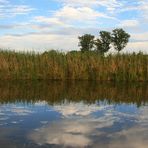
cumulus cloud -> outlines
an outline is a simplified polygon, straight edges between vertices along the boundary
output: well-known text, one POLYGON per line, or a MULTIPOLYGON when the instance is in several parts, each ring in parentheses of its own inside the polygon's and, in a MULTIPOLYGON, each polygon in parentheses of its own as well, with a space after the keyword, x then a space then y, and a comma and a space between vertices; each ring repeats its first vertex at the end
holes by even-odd
POLYGON ((38 23, 47 24, 53 27, 53 29, 57 27, 59 27, 64 26, 68 28, 69 27, 74 26, 78 27, 79 26, 83 26, 83 28, 87 26, 94 26, 94 27, 99 24, 98 19, 102 19, 100 18, 107 19, 111 19, 115 20, 115 18, 108 15, 102 12, 100 12, 89 7, 76 7, 68 6, 66 5, 60 9, 54 12, 53 12, 52 16, 47 17, 43 16, 37 16, 33 18, 34 22, 38 23))
POLYGON ((74 21, 79 20, 84 21, 85 19, 85 21, 89 20, 93 20, 97 18, 112 18, 110 17, 105 14, 94 10, 94 9, 87 7, 79 7, 77 8, 68 6, 64 6, 63 8, 55 13, 55 16, 58 17, 63 18, 61 19, 76 20, 74 21))

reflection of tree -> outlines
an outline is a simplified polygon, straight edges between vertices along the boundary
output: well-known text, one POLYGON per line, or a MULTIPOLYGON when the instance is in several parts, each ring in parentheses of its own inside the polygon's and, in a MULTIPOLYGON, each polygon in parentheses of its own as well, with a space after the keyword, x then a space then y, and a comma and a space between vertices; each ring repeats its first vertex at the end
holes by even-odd
POLYGON ((82 101, 88 104, 96 102, 105 101, 109 103, 113 103, 117 104, 122 103, 133 103, 139 106, 148 102, 148 85, 141 83, 127 84, 103 83, 95 82, 83 81, 71 82, 51 81, 47 82, 41 81, 34 82, 30 81, 16 82, 1 81, 0 84, 0 102, 3 103, 19 102, 34 103, 37 101, 46 101, 50 104, 60 104, 66 101, 72 102, 78 102, 82 101))

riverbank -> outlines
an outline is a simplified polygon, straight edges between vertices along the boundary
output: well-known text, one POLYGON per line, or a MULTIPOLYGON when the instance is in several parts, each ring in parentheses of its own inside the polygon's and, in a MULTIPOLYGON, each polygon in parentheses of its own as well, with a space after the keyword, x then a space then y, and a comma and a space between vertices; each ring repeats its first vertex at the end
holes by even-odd
POLYGON ((14 80, 12 79, 37 80, 87 80, 110 81, 148 81, 148 56, 141 53, 135 54, 136 53, 130 54, 118 54, 114 55, 102 56, 95 52, 83 52, 85 53, 75 51, 67 53, 63 53, 54 51, 45 52, 41 54, 31 53, 23 53, 8 51, 0 51, 0 79, 9 79, 14 80))

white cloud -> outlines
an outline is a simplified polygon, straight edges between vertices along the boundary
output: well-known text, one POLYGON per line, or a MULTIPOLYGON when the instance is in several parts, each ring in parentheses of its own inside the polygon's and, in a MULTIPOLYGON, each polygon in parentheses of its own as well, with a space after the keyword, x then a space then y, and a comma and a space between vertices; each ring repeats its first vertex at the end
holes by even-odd
POLYGON ((111 11, 118 7, 121 7, 122 5, 122 3, 117 1, 118 0, 90 0, 92 1, 88 0, 81 0, 83 1, 77 0, 56 0, 60 2, 61 2, 65 5, 71 6, 75 6, 79 7, 80 6, 84 7, 85 6, 90 7, 94 6, 92 7, 97 7, 101 6, 105 7, 109 10, 111 10, 111 11))
POLYGON ((0 3, 0 19, 4 19, 8 17, 13 17, 17 15, 22 15, 27 14, 34 10, 35 10, 35 9, 27 5, 15 5, 11 4, 11 2, 6 0, 5 2, 5 0, 1 0, 0 3))
POLYGON ((55 13, 56 18, 57 17, 60 17, 62 19, 73 20, 77 21, 81 21, 94 20, 98 18, 112 18, 106 15, 107 14, 101 13, 99 12, 94 10, 94 9, 87 7, 80 7, 76 8, 74 7, 66 6, 64 7, 60 10, 55 13))
POLYGON ((123 51, 126 52, 132 52, 130 53, 135 52, 139 52, 140 51, 144 53, 148 53, 147 50, 148 45, 148 41, 135 41, 137 42, 132 42, 128 43, 128 44, 125 50, 123 51))
POLYGON ((31 6, 23 5, 17 5, 19 6, 15 6, 9 11, 8 12, 9 14, 16 15, 27 14, 35 9, 30 7, 31 6))
POLYGON ((127 12, 130 11, 134 11, 136 12, 133 12, 138 14, 138 18, 141 19, 142 18, 147 19, 148 11, 148 0, 134 0, 136 1, 132 1, 130 4, 128 1, 124 3, 126 4, 122 6, 125 6, 123 7, 122 7, 115 12, 118 13, 119 13, 127 11, 127 12))
POLYGON ((54 18, 42 16, 36 16, 34 19, 35 22, 43 23, 51 25, 64 25, 64 26, 66 25, 57 18, 54 18))
POLYGON ((140 10, 143 16, 143 17, 147 19, 148 13, 148 0, 140 0, 138 10, 140 10))
POLYGON ((60 49, 71 50, 73 46, 73 49, 77 49, 77 42, 78 42, 76 37, 71 35, 64 35, 46 34, 31 34, 33 35, 28 35, 18 36, 8 35, 0 37, 1 43, 1 48, 8 49, 15 49, 17 51, 32 51, 30 50, 37 51, 37 52, 44 51, 50 49, 57 49, 62 50, 60 49), (61 49, 59 48, 61 47, 61 49), (60 47, 59 46, 60 44, 60 47))
POLYGON ((148 32, 143 32, 145 33, 135 33, 131 34, 132 38, 135 40, 141 41, 145 41, 148 40, 148 32))
POLYGON ((120 22, 119 26, 124 27, 128 27, 128 28, 132 27, 136 27, 141 24, 139 22, 138 20, 123 20, 125 21, 121 21, 121 24, 120 22))
POLYGON ((74 27, 83 26, 83 28, 87 26, 87 27, 90 26, 96 27, 97 26, 101 23, 97 20, 102 18, 105 19, 111 19, 115 20, 115 18, 107 15, 107 14, 100 12, 89 7, 75 7, 69 6, 65 6, 60 9, 54 12, 53 11, 53 15, 48 17, 42 16, 38 16, 34 17, 33 21, 31 22, 38 23, 47 24, 55 28, 58 27, 60 28, 61 26, 68 27, 74 27))

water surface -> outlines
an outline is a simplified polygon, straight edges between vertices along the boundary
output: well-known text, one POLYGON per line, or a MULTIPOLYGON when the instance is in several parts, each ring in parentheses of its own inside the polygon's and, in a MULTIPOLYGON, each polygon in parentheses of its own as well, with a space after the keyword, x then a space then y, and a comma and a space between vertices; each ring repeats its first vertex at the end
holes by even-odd
POLYGON ((46 82, 41 81, 37 82, 31 82, 27 81, 19 82, 10 82, 4 81, 0 83, 0 145, 4 148, 19 148, 21 147, 26 148, 73 147, 86 147, 120 148, 147 148, 148 142, 148 85, 143 83, 121 84, 108 83, 90 82, 46 82))

